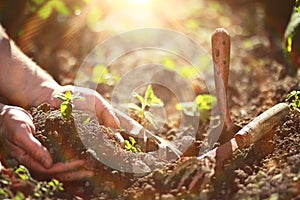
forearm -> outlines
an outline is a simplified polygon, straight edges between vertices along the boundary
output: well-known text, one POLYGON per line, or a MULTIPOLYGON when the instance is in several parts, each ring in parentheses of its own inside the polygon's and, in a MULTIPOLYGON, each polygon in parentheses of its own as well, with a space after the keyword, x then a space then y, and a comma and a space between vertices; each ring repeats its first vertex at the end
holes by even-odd
POLYGON ((12 40, 11 41, 0 27, 0 95, 5 97, 12 104, 28 108, 31 106, 35 106, 45 101, 49 100, 52 93, 55 88, 60 87, 58 83, 54 81, 52 77, 44 71, 36 64, 29 58, 19 50, 12 40))

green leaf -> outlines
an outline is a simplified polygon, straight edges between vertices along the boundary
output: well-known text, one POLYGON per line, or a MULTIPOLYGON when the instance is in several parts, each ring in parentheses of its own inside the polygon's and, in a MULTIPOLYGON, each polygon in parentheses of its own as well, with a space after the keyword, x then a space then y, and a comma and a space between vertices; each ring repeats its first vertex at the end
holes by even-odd
POLYGON ((176 109, 180 111, 183 110, 183 106, 179 103, 177 103, 175 107, 176 107, 176 109))
POLYGON ((33 0, 31 1, 38 5, 42 4, 45 0, 33 0))
POLYGON ((39 9, 38 14, 38 16, 45 20, 46 19, 51 15, 52 11, 53 7, 52 9, 51 1, 48 2, 43 6, 39 9))
POLYGON ((198 28, 199 26, 199 21, 200 20, 190 19, 186 21, 185 26, 186 28, 190 30, 194 30, 198 28))
POLYGON ((299 108, 300 108, 300 100, 296 100, 295 103, 296 107, 299 108))
POLYGON ((135 139, 133 137, 129 137, 129 141, 130 141, 132 146, 134 146, 136 143, 135 139))
POLYGON ((137 151, 136 147, 132 146, 131 148, 131 152, 136 153, 137 151))
POLYGON ((134 92, 132 96, 137 98, 139 100, 142 105, 142 107, 146 106, 146 103, 143 97, 140 95, 134 92))
POLYGON ((95 7, 91 9, 87 16, 86 20, 87 20, 86 22, 88 27, 92 30, 96 29, 95 28, 95 26, 100 19, 101 19, 102 15, 103 15, 101 10, 99 8, 95 7))
POLYGON ((70 15, 71 12, 70 11, 63 1, 61 0, 52 0, 52 5, 54 9, 55 7, 55 10, 59 13, 63 15, 70 15))
POLYGON ((70 15, 71 12, 70 11, 62 0, 49 0, 46 4, 39 9, 38 14, 42 19, 46 19, 51 15, 53 10, 55 9, 58 13, 65 15, 70 15))
POLYGON ((163 62, 163 66, 167 68, 167 69, 174 70, 175 68, 176 67, 174 62, 171 58, 167 57, 165 58, 164 58, 163 62))
POLYGON ((287 39, 287 43, 286 48, 287 52, 291 52, 292 50, 292 43, 293 37, 291 34, 287 39))
MULTIPOLYGON (((216 102, 216 97, 213 96, 208 94, 203 94, 205 95, 199 95, 195 98, 193 102, 183 102, 176 106, 177 110, 183 110, 184 113, 189 116, 200 116, 200 114, 207 113, 203 111, 206 111, 211 110, 213 106, 216 102)), ((203 115, 202 117, 204 117, 203 115)))
POLYGON ((98 64, 94 66, 93 69, 92 81, 96 83, 104 83, 105 81, 105 79, 103 77, 107 74, 109 73, 107 67, 103 65, 98 64))
POLYGON ((71 100, 72 95, 71 91, 66 91, 65 93, 65 97, 67 100, 71 100))
POLYGON ((198 71, 192 66, 184 66, 180 68, 179 74, 183 77, 189 79, 195 78, 198 74, 198 71))
POLYGON ((145 104, 146 106, 155 107, 162 107, 164 105, 162 101, 157 97, 156 97, 152 88, 152 85, 149 85, 146 90, 144 100, 145 98, 145 104))
POLYGON ((286 100, 288 100, 295 96, 296 95, 296 91, 294 91, 290 92, 288 95, 287 93, 286 100))
POLYGON ((300 23, 300 14, 298 8, 295 7, 292 14, 289 22, 285 31, 284 38, 286 40, 284 40, 286 44, 285 43, 285 47, 288 53, 289 52, 292 50, 292 43, 296 30, 300 23))
POLYGON ((200 111, 203 110, 210 110, 212 107, 216 102, 216 98, 214 96, 207 94, 203 94, 205 95, 199 95, 195 98, 195 102, 198 107, 200 111))
POLYGON ((150 105, 150 104, 152 101, 154 97, 154 93, 152 87, 152 85, 148 85, 147 89, 146 89, 144 97, 146 101, 146 105, 150 105))
POLYGON ((18 191, 16 195, 14 195, 16 196, 11 199, 13 200, 24 200, 25 198, 25 196, 22 192, 18 191))
POLYGON ((4 199, 4 198, 8 198, 9 197, 8 194, 4 189, 0 188, 0 197, 4 199))
POLYGON ((24 166, 22 165, 20 165, 15 171, 15 172, 18 176, 20 179, 25 180, 29 180, 31 176, 28 169, 24 166))
POLYGON ((125 148, 126 150, 130 150, 132 146, 128 140, 124 140, 125 148))
POLYGON ((71 115, 72 111, 72 104, 71 104, 67 102, 63 102, 60 106, 60 110, 63 117, 67 119, 69 119, 71 115))

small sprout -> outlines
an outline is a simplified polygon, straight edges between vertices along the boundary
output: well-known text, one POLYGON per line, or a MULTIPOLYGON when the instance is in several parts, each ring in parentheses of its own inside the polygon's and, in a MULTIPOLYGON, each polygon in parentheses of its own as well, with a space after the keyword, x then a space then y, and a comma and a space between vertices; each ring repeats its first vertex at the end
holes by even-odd
POLYGON ((110 73, 107 67, 103 65, 98 64, 93 67, 93 71, 92 80, 94 83, 98 83, 107 85, 112 86, 119 82, 120 78, 119 76, 114 74, 110 73))
POLYGON ((72 94, 71 91, 66 91, 65 94, 59 94, 55 95, 55 98, 60 99, 58 100, 62 101, 62 102, 60 106, 60 111, 64 119, 69 119, 72 113, 73 107, 74 107, 73 102, 76 100, 85 100, 85 98, 80 96, 79 93, 76 93, 72 94))
POLYGON ((0 197, 4 199, 4 198, 8 198, 9 195, 8 194, 4 189, 0 188, 0 197))
POLYGON ((52 179, 49 183, 48 181, 48 186, 50 186, 51 190, 54 191, 62 191, 64 190, 63 185, 63 184, 56 179, 52 179))
POLYGON ((28 180, 32 177, 31 176, 29 171, 25 166, 21 165, 15 170, 16 175, 22 180, 28 180))
POLYGON ((1 184, 0 193, 0 199, 12 199, 16 200, 21 199, 51 199, 59 192, 64 190, 62 183, 55 179, 53 179, 49 182, 45 181, 39 181, 34 179, 31 175, 28 169, 24 165, 20 165, 14 169, 9 168, 4 170, 4 173, 0 173, 0 186, 1 184), (14 183, 17 183, 17 187, 21 185, 20 190, 14 186, 14 183), (15 192, 12 191, 17 189, 15 192), (22 192, 25 191, 25 193, 22 192))
POLYGON ((146 90, 144 96, 142 96, 136 93, 133 94, 133 98, 134 97, 138 99, 141 106, 139 106, 133 103, 129 103, 128 107, 131 110, 137 115, 139 121, 142 122, 146 121, 153 125, 155 127, 157 127, 157 124, 153 116, 149 111, 150 108, 161 107, 164 105, 161 99, 160 99, 155 95, 151 85, 149 85, 146 90))
POLYGON ((128 152, 135 153, 142 152, 140 146, 138 145, 133 137, 129 137, 129 140, 124 140, 125 148, 125 150, 130 151, 128 152))
POLYGON ((207 118, 207 112, 212 109, 212 108, 216 102, 216 98, 214 96, 207 94, 203 94, 205 95, 199 95, 191 102, 183 102, 176 105, 176 109, 178 110, 182 110, 187 116, 198 116, 201 118, 199 119, 206 120, 207 118))
POLYGON ((291 92, 286 96, 286 101, 292 102, 290 104, 290 109, 292 110, 299 109, 300 107, 300 91, 295 91, 295 90, 291 92))

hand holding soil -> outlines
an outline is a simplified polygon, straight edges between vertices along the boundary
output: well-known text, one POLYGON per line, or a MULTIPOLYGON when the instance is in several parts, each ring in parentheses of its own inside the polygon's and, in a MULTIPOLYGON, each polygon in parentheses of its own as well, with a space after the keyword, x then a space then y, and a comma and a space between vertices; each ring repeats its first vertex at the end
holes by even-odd
POLYGON ((32 169, 38 170, 50 168, 52 164, 52 159, 49 153, 33 135, 35 132, 35 127, 32 121, 32 117, 28 112, 21 108, 13 106, 5 106, 1 105, 1 111, 0 120, 1 140, 8 153, 12 156, 16 158, 19 162, 32 169))
POLYGON ((25 110, 19 107, 11 106, 2 106, 1 110, 0 121, 0 135, 3 147, 8 154, 27 167, 32 170, 33 173, 38 173, 40 177, 44 175, 44 178, 49 177, 54 177, 61 180, 72 180, 81 179, 88 176, 92 176, 94 174, 90 171, 84 170, 78 171, 74 171, 83 166, 84 162, 79 160, 66 163, 53 163, 51 156, 45 147, 33 136, 35 133, 35 127, 32 121, 31 115, 25 110))

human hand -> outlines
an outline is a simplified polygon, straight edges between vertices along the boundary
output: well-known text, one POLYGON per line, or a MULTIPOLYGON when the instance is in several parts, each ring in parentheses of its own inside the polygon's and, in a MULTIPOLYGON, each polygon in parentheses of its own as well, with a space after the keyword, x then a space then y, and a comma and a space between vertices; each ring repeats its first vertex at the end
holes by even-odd
POLYGON ((82 160, 78 160, 67 163, 57 163, 53 164, 52 158, 47 150, 33 135, 35 132, 35 128, 32 119, 31 115, 25 110, 19 107, 3 105, 0 108, 0 136, 3 146, 7 152, 19 162, 28 168, 32 171, 38 173, 43 176, 50 177, 54 177, 60 180, 70 180, 83 179, 81 178, 92 176, 92 172, 83 169, 76 171, 85 164, 82 160))
POLYGON ((80 87, 69 85, 65 86, 62 86, 58 88, 54 91, 52 95, 52 99, 50 101, 50 105, 53 107, 58 108, 62 102, 57 99, 54 96, 58 94, 65 93, 66 91, 70 91, 73 93, 80 93, 80 96, 84 97, 86 99, 83 101, 75 101, 74 104, 76 108, 84 111, 92 115, 96 115, 97 118, 100 124, 102 124, 108 127, 115 128, 119 128, 120 124, 119 119, 118 119, 113 111, 112 107, 99 93, 94 90, 87 88, 80 87))

